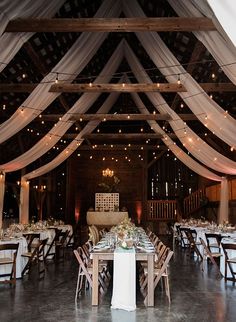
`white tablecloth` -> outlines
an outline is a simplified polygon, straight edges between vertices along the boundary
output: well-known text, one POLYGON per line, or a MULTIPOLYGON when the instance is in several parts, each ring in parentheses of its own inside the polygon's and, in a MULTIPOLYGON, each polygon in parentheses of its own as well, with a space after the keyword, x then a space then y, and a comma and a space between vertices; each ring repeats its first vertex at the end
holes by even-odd
POLYGON ((119 248, 114 251, 114 259, 113 282, 113 289, 112 300, 111 304, 112 309, 121 309, 129 311, 132 311, 136 309, 136 266, 135 251, 134 249, 126 250, 119 248))
MULTIPOLYGON (((25 238, 23 237, 19 237, 21 238, 12 238, 1 240, 0 239, 0 244, 6 244, 19 243, 18 254, 17 253, 16 264, 16 278, 21 278, 21 273, 26 264, 27 260, 21 256, 21 254, 27 252, 27 242, 25 238)), ((11 272, 12 266, 13 265, 1 265, 0 268, 0 274, 5 274, 11 272)), ((13 251, 3 251, 5 252, 0 252, 0 256, 4 256, 11 257, 11 252, 13 251)))
MULTIPOLYGON (((235 233, 233 234, 228 234, 232 236, 231 237, 227 237, 222 239, 221 244, 236 244, 236 235, 235 233)), ((220 264, 220 270, 223 276, 225 276, 225 255, 222 246, 221 247, 221 252, 222 254, 220 264)), ((229 250, 228 253, 229 258, 231 258, 236 257, 236 251, 234 250, 229 250)), ((228 266, 227 264, 227 277, 232 277, 232 275, 228 266)), ((234 271, 236 271, 236 264, 231 264, 233 268, 234 271)))

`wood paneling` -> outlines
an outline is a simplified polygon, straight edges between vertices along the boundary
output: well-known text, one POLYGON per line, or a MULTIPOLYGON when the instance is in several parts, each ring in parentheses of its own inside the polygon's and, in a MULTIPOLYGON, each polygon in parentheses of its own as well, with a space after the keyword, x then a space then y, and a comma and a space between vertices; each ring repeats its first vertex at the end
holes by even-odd
POLYGON ((81 18, 77 19, 65 18, 50 19, 46 18, 20 18, 9 21, 5 31, 8 32, 80 32, 86 31, 103 32, 117 32, 154 31, 183 31, 206 30, 214 30, 216 29, 211 19, 203 17, 176 17, 144 18, 139 18, 81 18))
POLYGON ((99 183, 113 184, 113 178, 104 178, 102 175, 102 170, 108 167, 114 171, 114 175, 120 179, 120 183, 117 187, 117 192, 119 192, 120 208, 125 207, 128 209, 129 215, 131 217, 136 221, 138 221, 137 217, 141 215, 142 217, 143 206, 142 202, 143 195, 142 191, 144 183, 143 184, 142 174, 143 168, 138 157, 138 152, 134 151, 125 153, 125 151, 82 151, 80 158, 75 154, 71 159, 68 174, 74 177, 69 179, 73 184, 68 195, 68 205, 74 205, 73 213, 78 212, 80 215, 80 222, 86 224, 86 213, 90 207, 95 207, 95 192, 102 192, 102 188, 98 187, 99 183), (130 162, 125 158, 127 155, 130 160, 130 162))

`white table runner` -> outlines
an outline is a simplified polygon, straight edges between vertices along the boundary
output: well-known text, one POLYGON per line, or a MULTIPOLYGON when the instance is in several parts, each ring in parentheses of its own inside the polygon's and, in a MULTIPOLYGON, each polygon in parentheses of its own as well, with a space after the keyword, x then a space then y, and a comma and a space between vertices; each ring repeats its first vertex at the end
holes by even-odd
POLYGON ((121 309, 129 311, 134 311, 136 308, 136 267, 135 250, 133 249, 125 250, 121 248, 115 249, 114 256, 113 283, 112 306, 110 306, 114 309, 121 309))

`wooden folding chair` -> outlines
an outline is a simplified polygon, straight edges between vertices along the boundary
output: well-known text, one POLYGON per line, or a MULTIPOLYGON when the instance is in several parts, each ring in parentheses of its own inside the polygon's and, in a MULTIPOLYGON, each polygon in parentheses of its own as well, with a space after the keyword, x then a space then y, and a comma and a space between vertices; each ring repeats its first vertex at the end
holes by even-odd
POLYGON ((97 229, 94 225, 92 225, 88 227, 89 229, 89 235, 91 242, 92 240, 93 245, 96 245, 98 243, 99 239, 100 239, 98 230, 97 229))
POLYGON ((217 252, 220 252, 221 248, 221 242, 222 236, 220 234, 210 233, 205 233, 205 237, 207 242, 208 249, 209 249, 211 253, 213 250, 213 253, 216 248, 217 252))
MULTIPOLYGON (((174 252, 167 247, 164 253, 160 259, 157 265, 155 265, 154 272, 154 291, 161 278, 165 279, 164 280, 165 292, 168 299, 169 303, 171 302, 170 293, 169 281, 168 266, 170 261, 172 257, 174 252)), ((144 302, 146 305, 147 301, 147 281, 145 284, 145 290, 144 288, 143 293, 145 296, 144 302)), ((144 270, 144 274, 147 276, 148 275, 148 271, 146 267, 144 270)))
POLYGON ((9 268, 10 264, 12 266, 10 270, 10 272, 6 273, 0 274, 0 277, 9 277, 9 279, 4 279, 2 282, 0 279, 0 283, 9 283, 14 285, 15 287, 16 281, 16 261, 19 245, 19 243, 12 243, 7 244, 1 244, 0 247, 0 266, 7 265, 9 268), (7 253, 7 254, 4 253, 8 252, 7 253))
POLYGON ((236 244, 228 244, 222 243, 222 247, 225 255, 225 279, 234 281, 235 283, 236 281, 236 274, 235 267, 232 266, 235 265, 236 265, 236 244), (233 277, 228 277, 227 271, 227 267, 228 267, 230 272, 232 276, 233 277), (234 256, 231 255, 230 252, 235 252, 234 256))
POLYGON ((57 237, 58 240, 55 240, 55 258, 56 260, 65 259, 65 252, 67 244, 67 239, 69 234, 69 230, 65 230, 67 231, 60 231, 60 232, 57 237))
POLYGON ((222 275, 220 271, 220 269, 215 259, 219 258, 223 255, 219 252, 211 252, 204 240, 200 237, 199 239, 202 245, 203 249, 203 258, 202 267, 202 271, 204 271, 204 262, 206 262, 208 258, 209 259, 216 269, 219 277, 222 277, 222 275))
POLYGON ((172 249, 176 248, 175 247, 175 245, 179 245, 177 246, 181 245, 181 239, 180 235, 179 230, 180 225, 175 225, 175 227, 171 225, 170 227, 172 234, 172 249))
POLYGON ((28 252, 31 252, 33 248, 35 248, 37 246, 40 239, 40 233, 32 233, 28 234, 23 234, 23 235, 26 239, 28 246, 28 252))
POLYGON ((75 238, 74 230, 71 234, 69 233, 67 240, 66 247, 69 249, 74 249, 75 245, 75 243, 74 236, 75 238))
MULTIPOLYGON (((89 263, 86 256, 85 257, 81 247, 78 247, 77 249, 73 251, 77 260, 79 265, 77 283, 76 287, 75 300, 76 303, 78 295, 82 291, 83 283, 84 283, 85 290, 86 288, 88 283, 90 290, 92 287, 92 277, 93 269, 92 265, 89 265, 89 263)), ((101 280, 101 279, 100 275, 103 269, 104 268, 99 265, 99 291, 100 293, 104 293, 104 286, 100 284, 101 280)))
POLYGON ((52 228, 55 230, 55 234, 53 238, 49 244, 48 242, 48 245, 46 246, 48 246, 45 257, 45 260, 49 258, 50 260, 51 258, 55 259, 56 253, 56 242, 59 241, 59 237, 61 232, 61 230, 56 228, 52 228))
POLYGON ((190 246, 189 243, 188 239, 186 235, 186 230, 187 232, 188 228, 182 227, 178 227, 177 229, 179 233, 181 241, 181 246, 185 248, 188 248, 190 246))
POLYGON ((39 241, 37 246, 30 252, 24 253, 21 256, 29 259, 22 271, 22 278, 24 275, 27 271, 30 272, 33 264, 37 264, 38 266, 38 271, 39 275, 45 272, 45 256, 44 251, 48 238, 44 239, 39 241), (41 264, 43 264, 43 269, 40 268, 41 264))
POLYGON ((194 230, 193 233, 191 229, 185 229, 185 233, 187 237, 189 246, 189 250, 190 252, 192 251, 196 253, 198 258, 200 258, 201 262, 203 259, 203 257, 200 251, 199 250, 198 246, 201 245, 201 242, 197 242, 196 239, 196 234, 194 230))

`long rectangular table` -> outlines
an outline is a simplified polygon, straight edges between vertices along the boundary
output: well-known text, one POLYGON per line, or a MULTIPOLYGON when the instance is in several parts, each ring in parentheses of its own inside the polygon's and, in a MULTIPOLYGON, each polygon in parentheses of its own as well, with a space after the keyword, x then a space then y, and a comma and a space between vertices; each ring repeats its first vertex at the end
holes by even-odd
MULTIPOLYGON (((5 238, 1 240, 0 239, 0 244, 15 244, 19 243, 19 246, 16 261, 16 278, 20 278, 22 277, 21 274, 24 267, 27 261, 28 260, 24 258, 20 255, 23 253, 27 252, 27 242, 25 238, 23 237, 19 237, 21 238, 5 238)), ((0 274, 5 274, 11 271, 11 265, 1 265, 0 270, 0 274)), ((11 257, 11 251, 4 251, 4 254, 1 254, 5 256, 11 257)))
MULTIPOLYGON (((92 305, 96 307, 99 303, 98 281, 99 261, 102 260, 109 260, 113 261, 114 257, 114 252, 110 250, 101 250, 97 251, 94 251, 91 253, 93 261, 93 276, 92 283, 93 281, 92 290, 92 305)), ((139 250, 136 250, 136 255, 135 253, 136 261, 147 261, 148 275, 148 289, 146 301, 146 305, 150 307, 155 305, 154 304, 154 264, 155 252, 147 252, 139 250)))

